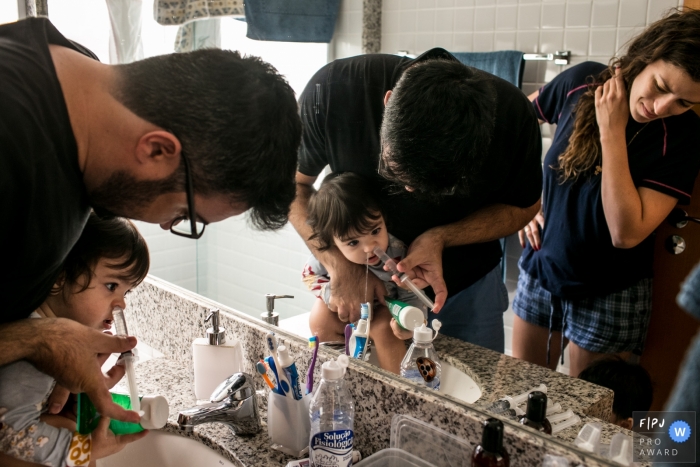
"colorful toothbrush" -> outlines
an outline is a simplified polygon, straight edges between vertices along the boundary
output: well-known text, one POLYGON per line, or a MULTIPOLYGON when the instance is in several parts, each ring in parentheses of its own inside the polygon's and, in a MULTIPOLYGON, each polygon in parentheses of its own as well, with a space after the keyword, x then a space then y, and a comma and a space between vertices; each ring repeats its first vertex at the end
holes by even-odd
POLYGON ((353 330, 353 325, 348 323, 345 327, 344 333, 345 341, 345 354, 349 356, 350 355, 349 350, 350 337, 351 337, 353 330))
POLYGON ((311 394, 313 390, 314 376, 314 370, 317 358, 318 351, 319 345, 317 336, 313 336, 309 338, 309 348, 311 348, 313 353, 311 361, 307 372, 306 379, 306 394, 311 394))
POLYGON ((256 368, 258 372, 263 378, 267 385, 275 392, 277 392, 275 385, 273 385, 268 375, 267 376, 267 371, 263 360, 262 359, 256 364, 256 368))

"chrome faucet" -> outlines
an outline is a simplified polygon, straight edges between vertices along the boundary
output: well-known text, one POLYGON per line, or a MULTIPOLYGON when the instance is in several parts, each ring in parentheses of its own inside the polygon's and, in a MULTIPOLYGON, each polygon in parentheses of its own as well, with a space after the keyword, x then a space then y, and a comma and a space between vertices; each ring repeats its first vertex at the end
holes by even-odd
POLYGON ((228 378, 215 389, 210 398, 210 403, 194 407, 180 412, 178 416, 178 424, 180 429, 190 433, 195 426, 205 423, 217 422, 228 426, 235 435, 244 435, 255 434, 261 431, 261 424, 252 377, 245 373, 236 373, 228 378))

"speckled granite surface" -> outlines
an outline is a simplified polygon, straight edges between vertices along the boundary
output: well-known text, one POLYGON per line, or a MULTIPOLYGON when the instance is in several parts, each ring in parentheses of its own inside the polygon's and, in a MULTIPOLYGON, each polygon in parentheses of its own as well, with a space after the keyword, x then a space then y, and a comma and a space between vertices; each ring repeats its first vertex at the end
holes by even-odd
MULTIPOLYGON (((438 351, 450 353, 446 360, 471 374, 484 391, 483 400, 472 406, 453 399, 442 397, 382 372, 363 362, 352 362, 346 378, 356 404, 355 427, 356 448, 365 456, 389 446, 391 418, 398 413, 412 416, 465 439, 475 446, 481 439, 481 422, 490 416, 478 406, 507 394, 513 394, 535 385, 523 371, 528 373, 534 369, 520 366, 527 364, 445 337, 438 342, 438 351)), ((166 358, 150 360, 138 366, 141 391, 164 394, 171 402, 171 415, 167 430, 177 432, 174 422, 178 410, 195 405, 192 383, 191 344, 194 338, 204 335, 203 317, 210 308, 219 307, 222 311, 222 324, 230 335, 241 340, 245 354, 244 371, 253 374, 253 362, 265 354, 263 338, 270 328, 288 345, 302 373, 307 368, 310 358, 306 342, 282 330, 267 327, 265 323, 157 279, 150 277, 129 296, 127 315, 130 331, 149 345, 162 352, 166 358)), ((561 440, 530 431, 506 419, 505 443, 511 456, 511 465, 539 465, 545 453, 563 455, 575 463, 591 466, 606 465, 601 458, 584 454, 562 441, 574 438, 578 429, 563 430, 561 440)), ((190 436, 198 439, 242 466, 283 466, 290 458, 269 449, 269 439, 265 432, 253 437, 234 437, 223 425, 211 424, 197 427, 190 436)), ((544 384, 552 384, 551 397, 563 404, 566 399, 574 403, 578 396, 589 410, 606 397, 591 389, 587 390, 550 375, 552 380, 543 379, 544 384), (562 397, 554 396, 554 388, 563 390, 562 397)), ((320 364, 338 354, 323 347, 319 352, 316 375, 318 381, 320 364)), ((254 378, 257 388, 265 388, 261 378, 254 378)))
POLYGON ((382 0, 362 0, 362 50, 364 54, 373 53, 379 53, 381 49, 381 29, 382 7, 382 0))

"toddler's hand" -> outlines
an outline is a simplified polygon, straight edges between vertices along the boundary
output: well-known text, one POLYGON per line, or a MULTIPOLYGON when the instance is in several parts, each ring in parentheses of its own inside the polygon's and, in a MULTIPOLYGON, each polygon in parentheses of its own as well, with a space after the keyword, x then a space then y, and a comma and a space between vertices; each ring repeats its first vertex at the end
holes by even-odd
POLYGON ((413 332, 403 329, 399 326, 396 320, 392 318, 390 322, 391 329, 396 337, 402 340, 406 340, 413 337, 413 332))
POLYGON ((91 459, 92 461, 103 458, 116 453, 120 451, 128 444, 143 438, 148 434, 148 430, 144 430, 143 432, 118 436, 114 435, 109 429, 110 418, 102 416, 99 421, 97 428, 91 433, 92 444, 91 459))

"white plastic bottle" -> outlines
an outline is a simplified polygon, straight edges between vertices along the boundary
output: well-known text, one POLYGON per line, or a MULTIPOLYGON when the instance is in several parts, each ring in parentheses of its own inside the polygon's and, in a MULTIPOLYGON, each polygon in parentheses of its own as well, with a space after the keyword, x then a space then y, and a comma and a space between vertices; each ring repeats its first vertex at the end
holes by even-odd
POLYGON ((343 378, 350 359, 345 355, 340 355, 336 361, 325 362, 322 366, 322 381, 315 393, 310 406, 310 420, 311 424, 309 450, 309 458, 312 467, 347 467, 352 465, 354 404, 343 378))
POLYGON ((435 330, 435 336, 433 336, 433 331, 424 324, 414 330, 413 342, 409 348, 400 366, 400 375, 405 378, 415 383, 438 391, 440 386, 441 365, 436 352, 432 343, 435 338, 440 328, 441 324, 438 320, 433 320, 433 326, 435 330))
POLYGON ((207 337, 195 339, 192 346, 194 374, 194 385, 195 395, 198 400, 208 400, 215 389, 230 376, 241 371, 243 359, 243 353, 240 341, 234 338, 226 339, 225 328, 220 326, 219 315, 219 310, 212 310, 204 322, 212 320, 212 327, 207 329, 207 337))

